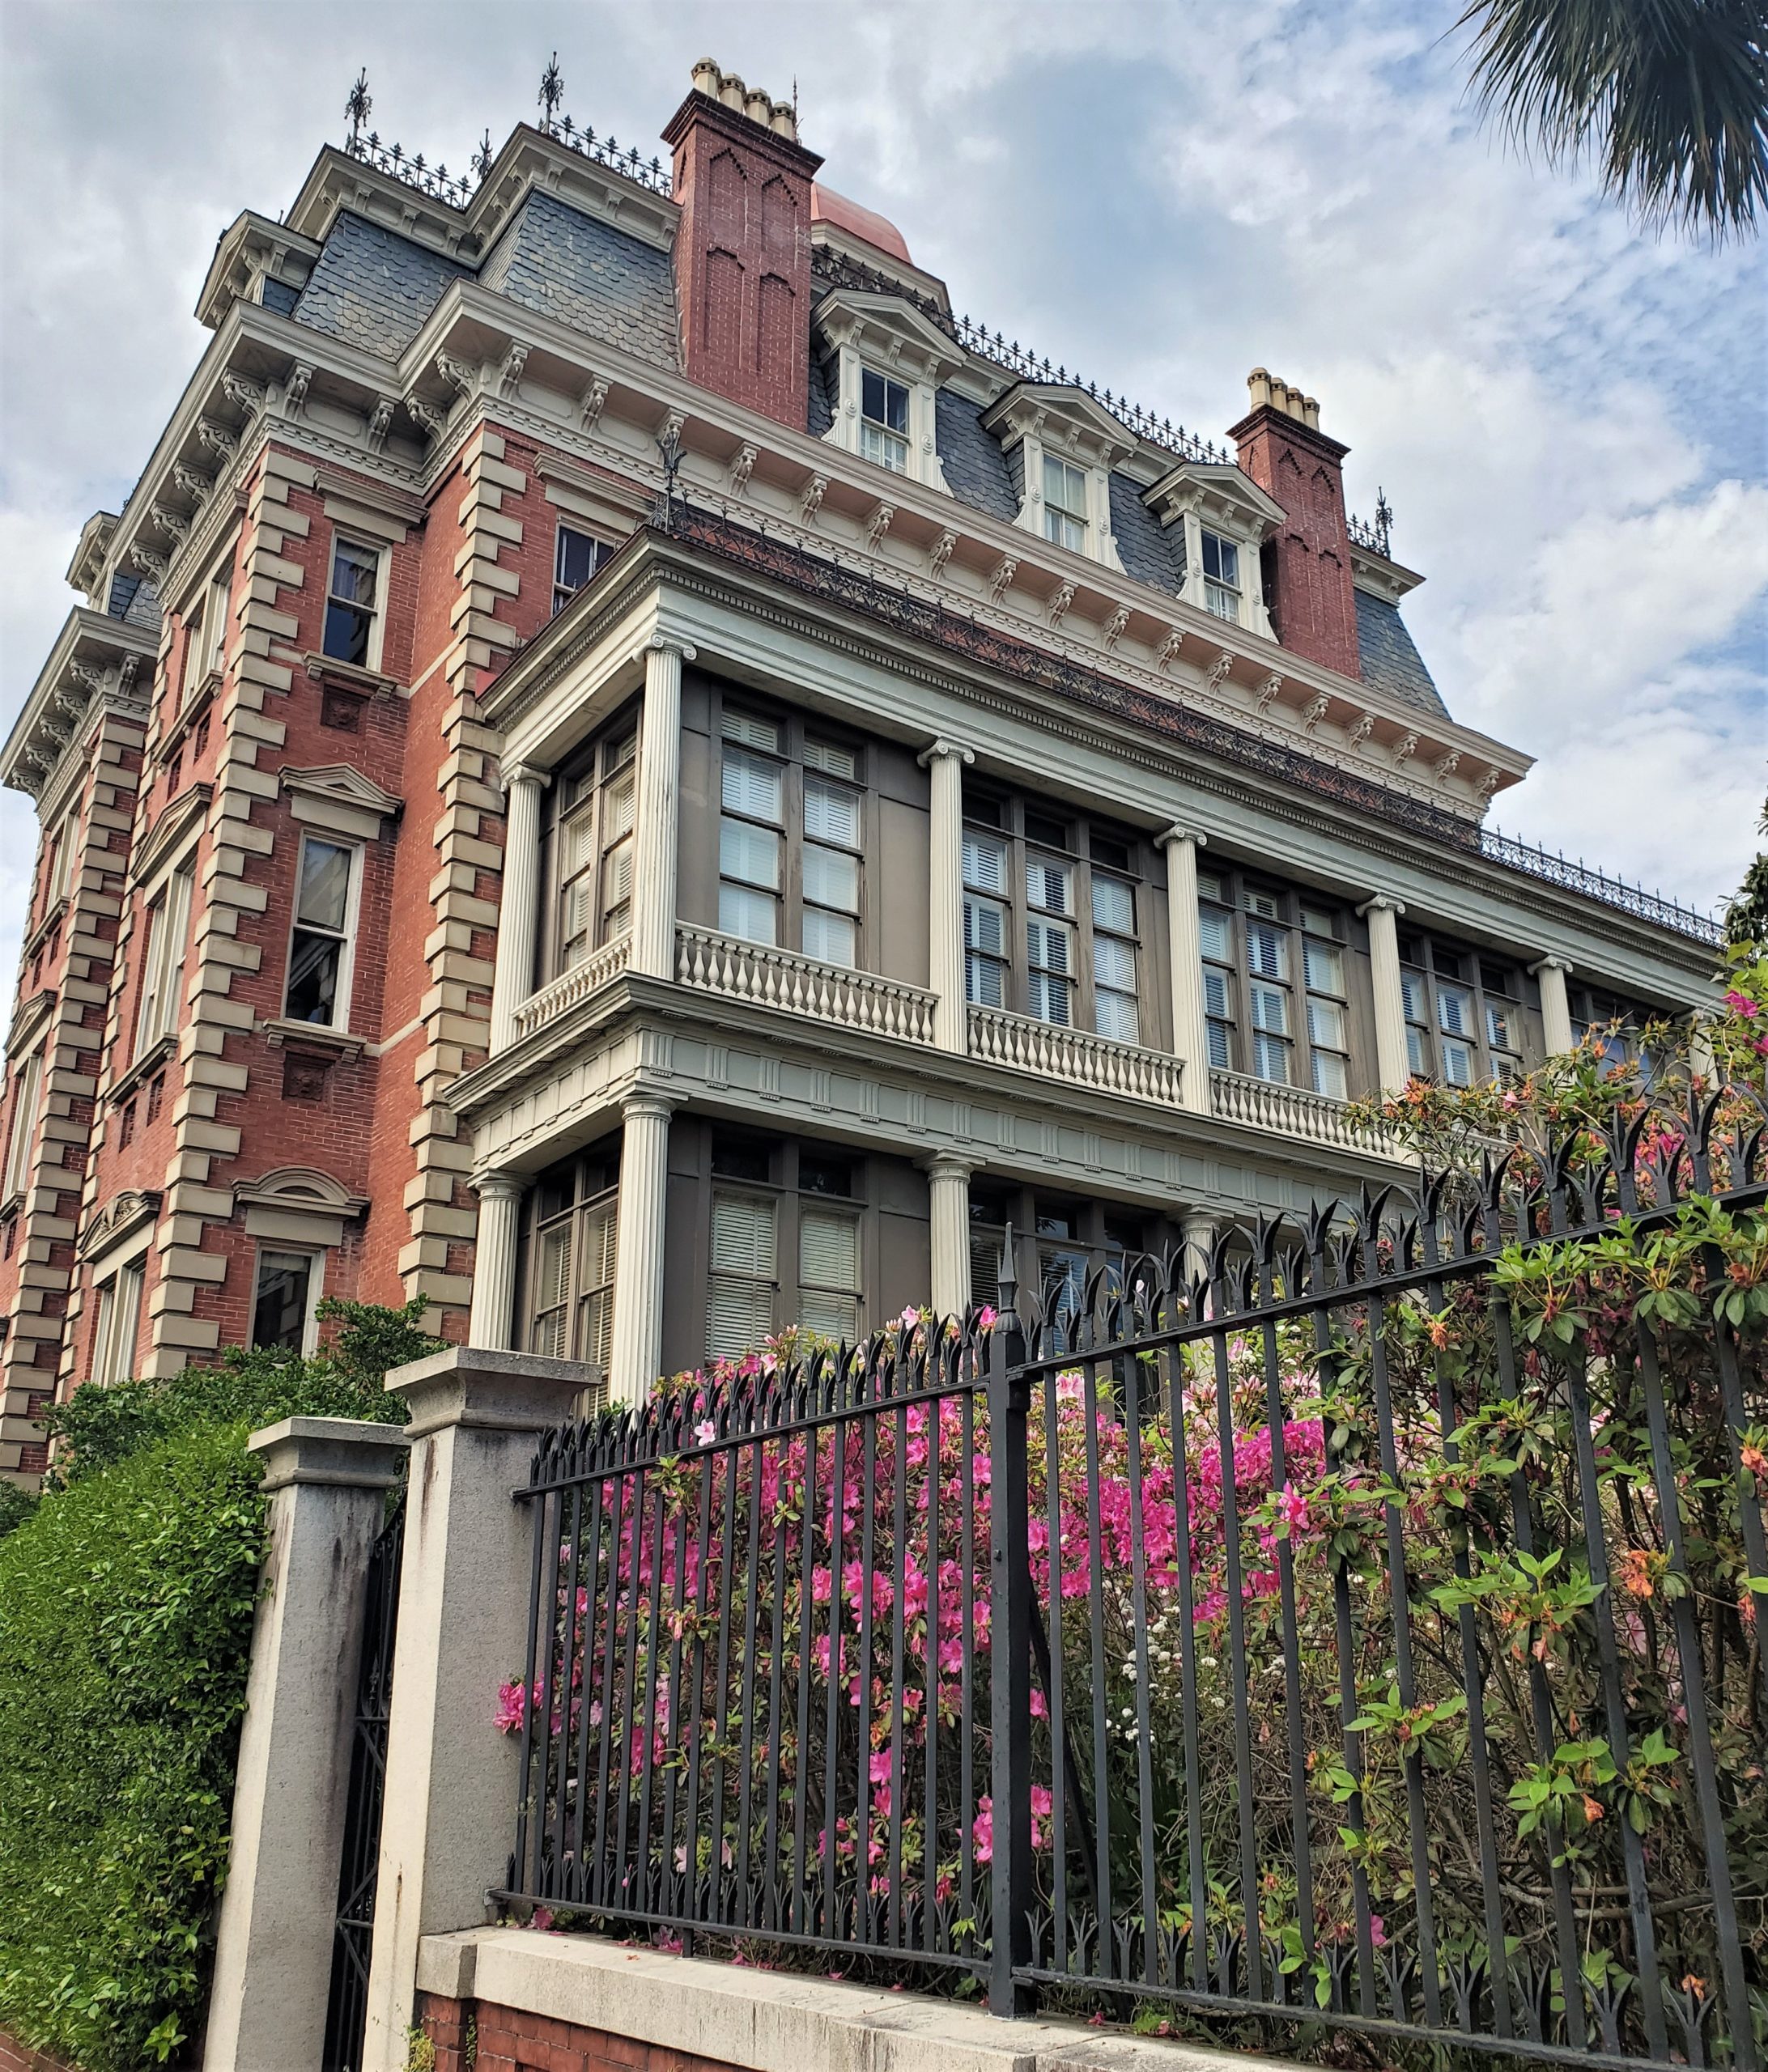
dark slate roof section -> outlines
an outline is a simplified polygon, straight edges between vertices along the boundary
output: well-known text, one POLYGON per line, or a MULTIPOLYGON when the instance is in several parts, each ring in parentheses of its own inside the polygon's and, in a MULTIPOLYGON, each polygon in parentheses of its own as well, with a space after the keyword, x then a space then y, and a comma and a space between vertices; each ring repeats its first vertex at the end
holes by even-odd
POLYGON ((1175 595, 1179 588, 1179 578, 1175 537, 1179 527, 1164 528, 1143 501, 1138 485, 1116 472, 1109 478, 1111 528, 1124 572, 1136 580, 1175 595))
POLYGON ((292 312, 299 299, 300 290, 290 283, 266 278, 261 291, 261 305, 278 314, 287 315, 292 312))
POLYGON ((834 424, 834 409, 829 386, 829 363, 820 360, 813 354, 810 361, 807 405, 807 431, 812 437, 823 438, 834 424))
POLYGON ((1424 712, 1447 718, 1447 708, 1396 607, 1358 588, 1354 591, 1362 680, 1375 689, 1393 696, 1424 712))
POLYGON ((941 389, 936 393, 936 442, 946 483, 957 499, 1010 524, 1017 518, 1019 505, 1012 486, 1007 460, 997 440, 980 426, 981 406, 949 390, 941 389))
POLYGON ((450 280, 471 270, 343 210, 338 213, 315 268, 294 307, 295 320, 386 358, 396 358, 415 335, 450 280))
POLYGON ((668 254, 589 217, 544 193, 532 190, 504 229, 480 269, 481 284, 589 336, 603 340, 654 364, 674 369, 678 367, 678 321, 672 268, 668 254))
POLYGON ((157 592, 153 584, 140 575, 118 571, 113 577, 105 614, 111 618, 157 631, 160 617, 157 592))

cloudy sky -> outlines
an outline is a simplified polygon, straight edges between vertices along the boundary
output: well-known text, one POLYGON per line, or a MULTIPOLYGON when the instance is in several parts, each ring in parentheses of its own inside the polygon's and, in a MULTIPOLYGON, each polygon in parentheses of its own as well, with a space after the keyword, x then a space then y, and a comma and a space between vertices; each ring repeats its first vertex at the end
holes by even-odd
MULTIPOLYGON (((62 579, 81 523, 95 508, 119 509, 206 338, 190 313, 217 236, 241 208, 285 209, 365 64, 380 135, 462 168, 476 140, 533 113, 540 70, 556 48, 573 119, 650 150, 703 53, 799 106, 831 185, 892 217, 918 262, 948 279, 956 308, 1175 420, 1217 435, 1244 410, 1246 370, 1263 363, 1321 398, 1324 427, 1349 443, 1351 506, 1368 513, 1383 485, 1396 512, 1396 553, 1429 577, 1406 613, 1453 713, 1540 758, 1498 815, 1508 829, 1706 906, 1734 885, 1750 852, 1764 780, 1768 588, 1768 301, 1761 246, 1713 251, 1642 236, 1584 180, 1530 168, 1481 132, 1465 100, 1455 6, 1383 0, 939 4, 606 5, 349 0, 0 0, 0 724, 11 723, 74 598, 62 579)), ((28 800, 0 794, 0 967, 8 970, 36 830, 28 800)))

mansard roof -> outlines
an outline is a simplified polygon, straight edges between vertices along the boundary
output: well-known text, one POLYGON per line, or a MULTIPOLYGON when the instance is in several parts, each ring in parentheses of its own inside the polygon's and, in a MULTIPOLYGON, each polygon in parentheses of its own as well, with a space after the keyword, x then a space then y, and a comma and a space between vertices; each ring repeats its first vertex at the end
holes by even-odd
POLYGON ((1447 707, 1396 606, 1373 596, 1359 586, 1354 591, 1362 681, 1435 717, 1447 717, 1447 707))
POLYGON ((388 359, 396 359, 411 341, 450 281, 474 270, 459 261, 431 251, 346 209, 335 218, 320 257, 291 312, 296 321, 388 359))
POLYGON ((481 285, 647 361, 674 369, 679 364, 678 316, 673 270, 668 253, 534 189, 513 213, 478 271, 481 285))

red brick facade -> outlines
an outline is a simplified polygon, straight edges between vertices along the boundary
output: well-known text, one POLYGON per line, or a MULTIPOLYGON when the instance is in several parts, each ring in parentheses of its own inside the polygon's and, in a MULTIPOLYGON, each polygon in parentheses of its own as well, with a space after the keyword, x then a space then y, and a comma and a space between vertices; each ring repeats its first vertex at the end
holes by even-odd
MULTIPOLYGON (((730 2060, 713 2059, 485 2002, 463 2002, 431 1993, 419 1994, 417 2024, 436 2046, 436 2072, 742 2072, 730 2060), (470 2058, 466 2052, 470 2031, 476 2040, 476 2054, 470 2058)), ((0 2072, 14 2072, 1 2056, 0 2072)), ((22 2065, 19 2072, 35 2072, 35 2068, 22 2065)))
POLYGON ((1230 430, 1242 469, 1284 508, 1285 521, 1265 550, 1273 627, 1282 645, 1353 678, 1359 673, 1359 648, 1341 469, 1348 448, 1277 407, 1267 404, 1257 408, 1230 430))

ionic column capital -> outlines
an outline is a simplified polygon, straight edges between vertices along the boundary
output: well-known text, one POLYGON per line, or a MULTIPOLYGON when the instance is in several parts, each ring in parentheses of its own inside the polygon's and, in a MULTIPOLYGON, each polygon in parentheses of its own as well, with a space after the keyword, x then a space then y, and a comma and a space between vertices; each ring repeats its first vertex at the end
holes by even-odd
POLYGON ((680 637, 656 631, 645 642, 644 651, 647 655, 674 656, 684 663, 691 662, 697 658, 697 651, 694 646, 680 637))
POLYGON ((1576 968, 1570 961, 1559 953, 1550 953, 1545 955, 1528 967, 1530 975, 1538 975, 1545 970, 1557 970, 1565 976, 1571 976, 1576 968))
POLYGON ((1163 849, 1175 843, 1189 843, 1195 848, 1201 849, 1208 845, 1208 834, 1175 822, 1155 837, 1156 846, 1163 849))
POLYGON ((495 1170, 484 1170, 470 1175, 470 1184, 482 1201, 495 1200, 519 1201, 525 1191, 525 1182, 521 1176, 495 1170))
POLYGON ((682 1096, 641 1089, 626 1095, 620 1102, 623 1121, 652 1119, 667 1121, 682 1102, 682 1096))
POLYGON ((973 764, 975 760, 973 750, 944 737, 938 737, 917 756, 917 763, 923 767, 930 767, 935 761, 954 758, 961 766, 973 764))
POLYGON ((1364 917, 1372 911, 1391 912, 1396 919, 1404 915, 1407 911, 1404 903, 1395 897, 1384 894, 1377 894, 1358 906, 1354 910, 1358 917, 1364 917))

